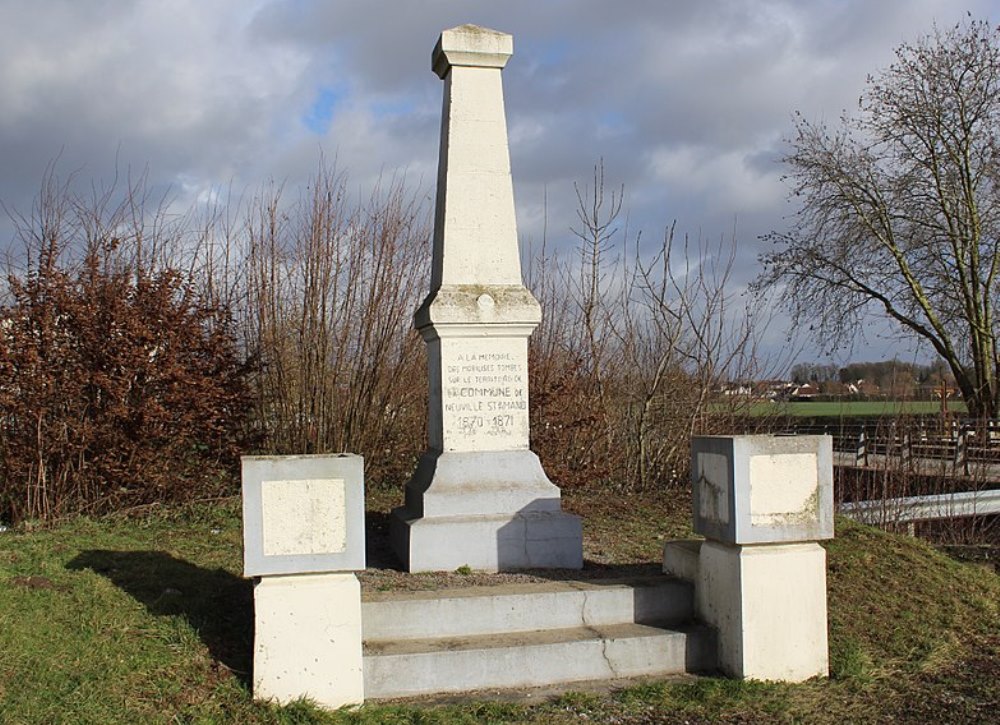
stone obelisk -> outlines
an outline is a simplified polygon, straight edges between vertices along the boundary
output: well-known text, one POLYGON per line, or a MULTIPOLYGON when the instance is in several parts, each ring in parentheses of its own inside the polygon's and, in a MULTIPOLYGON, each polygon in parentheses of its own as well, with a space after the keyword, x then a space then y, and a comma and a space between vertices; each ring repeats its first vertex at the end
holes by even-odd
POLYGON ((405 505, 392 513, 391 530, 393 548, 409 571, 451 570, 463 566, 488 571, 528 568, 581 568, 582 540, 580 518, 561 511, 559 490, 547 477, 537 456, 529 449, 528 337, 541 320, 540 305, 522 283, 501 78, 501 71, 513 52, 512 36, 471 24, 443 31, 432 55, 432 69, 445 82, 430 293, 415 314, 415 325, 427 344, 429 377, 428 448, 406 488, 405 505))

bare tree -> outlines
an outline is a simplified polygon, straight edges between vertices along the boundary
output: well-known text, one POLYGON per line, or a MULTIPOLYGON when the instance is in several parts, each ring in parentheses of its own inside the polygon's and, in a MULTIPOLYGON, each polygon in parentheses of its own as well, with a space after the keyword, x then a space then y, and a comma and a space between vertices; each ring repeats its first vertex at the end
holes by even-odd
POLYGON ((594 169, 593 186, 577 187, 577 264, 544 254, 533 262, 531 284, 543 306, 543 323, 531 337, 532 436, 548 471, 562 486, 578 480, 626 489, 649 489, 686 480, 689 436, 724 428, 732 419, 717 407, 714 393, 723 377, 752 375, 756 362, 756 333, 749 304, 739 305, 739 293, 730 283, 735 256, 735 241, 714 243, 675 239, 674 226, 667 227, 659 244, 648 245, 619 221, 623 207, 623 187, 606 194, 603 168, 600 162, 594 169))
MULTIPOLYGON (((578 225, 570 229, 579 241, 577 248, 580 260, 579 273, 564 275, 564 282, 572 291, 572 298, 578 311, 579 334, 583 339, 585 347, 581 357, 597 395, 596 413, 601 418, 609 446, 613 444, 615 433, 607 384, 615 375, 614 367, 621 360, 614 355, 614 340, 620 306, 615 303, 615 288, 619 280, 621 259, 616 253, 617 237, 624 194, 623 185, 606 196, 603 159, 594 166, 593 186, 573 184, 578 203, 577 212, 578 225)), ((623 235, 627 243, 628 235, 626 230, 623 235)))
POLYGON ((792 231, 768 235, 778 248, 761 259, 767 267, 757 284, 785 283, 783 300, 799 323, 808 323, 819 339, 834 345, 851 340, 863 316, 881 311, 903 331, 927 342, 949 366, 973 416, 992 417, 1000 412, 996 307, 1000 253, 998 179, 1000 175, 1000 33, 983 21, 970 21, 944 31, 936 30, 914 43, 898 47, 894 64, 868 80, 855 117, 844 116, 835 131, 799 117, 787 158, 794 196, 803 202, 792 231))
POLYGON ((764 325, 756 326, 752 306, 746 301, 740 307, 738 291, 733 289, 731 278, 736 256, 736 238, 712 244, 700 239, 693 243, 686 236, 681 245, 676 242, 675 223, 665 230, 660 247, 648 262, 642 262, 637 243, 635 261, 629 265, 628 302, 622 313, 627 322, 622 328, 621 349, 633 410, 632 438, 639 485, 645 487, 654 479, 682 480, 690 436, 727 428, 729 411, 710 405, 722 379, 731 375, 752 378, 758 362, 756 340, 764 325))

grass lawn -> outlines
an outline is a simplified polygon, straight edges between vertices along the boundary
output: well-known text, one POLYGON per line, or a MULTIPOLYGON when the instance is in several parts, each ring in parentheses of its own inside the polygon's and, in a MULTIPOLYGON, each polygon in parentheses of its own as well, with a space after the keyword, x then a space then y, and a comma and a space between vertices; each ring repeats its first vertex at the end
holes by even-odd
MULTIPOLYGON (((153 509, 136 518, 76 519, 47 528, 22 528, 0 533, 0 723, 346 723, 615 722, 619 723, 798 722, 994 722, 1000 695, 1000 577, 994 571, 950 559, 925 544, 839 520, 837 538, 828 545, 832 678, 795 685, 735 681, 711 677, 640 685, 609 694, 571 693, 541 704, 483 701, 442 704, 411 702, 367 705, 352 712, 324 713, 302 702, 284 708, 253 702, 248 690, 252 633, 252 590, 241 577, 239 501, 232 500, 174 509, 153 509)), ((642 497, 566 491, 567 507, 584 515, 588 566, 657 564, 663 539, 685 533, 689 506, 682 493, 642 497)), ((374 492, 370 497, 372 521, 380 521, 399 495, 374 492)))
MULTIPOLYGON (((762 402, 751 405, 750 414, 754 416, 764 416, 771 415, 801 417, 896 417, 900 415, 928 415, 941 414, 940 402, 930 401, 855 401, 833 402, 762 402)), ((961 415, 968 411, 963 401, 949 402, 949 412, 961 415)))

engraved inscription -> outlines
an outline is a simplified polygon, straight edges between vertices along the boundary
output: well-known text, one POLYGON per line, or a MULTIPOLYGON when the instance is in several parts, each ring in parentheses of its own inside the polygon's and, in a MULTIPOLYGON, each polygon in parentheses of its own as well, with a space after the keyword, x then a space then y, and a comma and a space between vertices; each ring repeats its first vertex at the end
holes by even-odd
POLYGON ((451 439, 449 447, 471 450, 522 444, 527 445, 528 423, 527 365, 523 355, 514 349, 493 349, 481 351, 460 351, 446 357, 443 372, 443 412, 446 434, 451 439))

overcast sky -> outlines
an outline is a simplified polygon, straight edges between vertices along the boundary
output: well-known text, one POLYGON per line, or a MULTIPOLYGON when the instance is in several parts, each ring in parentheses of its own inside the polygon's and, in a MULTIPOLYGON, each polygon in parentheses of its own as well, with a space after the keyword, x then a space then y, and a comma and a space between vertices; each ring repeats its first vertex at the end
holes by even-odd
MULTIPOLYGON (((760 234, 787 228, 790 210, 778 160, 795 110, 812 119, 836 120, 844 109, 854 110, 867 74, 888 65, 898 44, 972 15, 1000 22, 997 0, 786 0, 504 0, 0 0, 0 198, 8 208, 27 210, 49 162, 85 181, 111 179, 115 168, 147 169, 156 188, 170 187, 180 204, 197 203, 224 186, 250 191, 271 177, 296 188, 315 170, 320 153, 335 159, 358 189, 365 189, 381 174, 405 174, 408 183, 434 193, 442 83, 430 70, 430 53, 442 29, 470 22, 514 34, 515 54, 503 72, 521 239, 539 240, 546 194, 549 242, 570 245, 575 182, 586 183, 602 157, 609 184, 624 184, 631 226, 652 241, 675 218, 680 232, 716 239, 736 234, 741 256, 738 284, 755 276, 760 234)), ((875 338, 853 358, 891 356, 891 343, 875 338)), ((10 242, 11 226, 0 219, 0 245, 10 242)))

